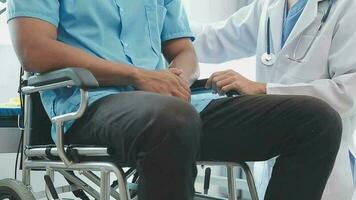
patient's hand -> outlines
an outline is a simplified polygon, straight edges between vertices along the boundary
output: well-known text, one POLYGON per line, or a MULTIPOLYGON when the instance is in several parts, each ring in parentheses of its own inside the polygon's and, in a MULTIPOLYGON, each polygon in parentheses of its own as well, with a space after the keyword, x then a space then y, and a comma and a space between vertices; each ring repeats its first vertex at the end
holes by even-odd
POLYGON ((185 101, 189 102, 191 94, 190 89, 188 83, 179 76, 182 72, 182 71, 178 69, 170 70, 154 71, 140 70, 137 76, 135 83, 135 87, 143 91, 158 93, 163 95, 174 96, 179 98, 185 101))

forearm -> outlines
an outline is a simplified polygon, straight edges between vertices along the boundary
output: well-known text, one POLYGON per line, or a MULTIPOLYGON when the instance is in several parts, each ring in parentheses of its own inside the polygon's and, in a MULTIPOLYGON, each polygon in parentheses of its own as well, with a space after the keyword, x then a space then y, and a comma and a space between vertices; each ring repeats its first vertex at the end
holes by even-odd
POLYGON ((164 42, 162 46, 162 51, 166 59, 169 63, 169 67, 172 68, 178 68, 182 70, 183 72, 180 76, 190 83, 191 85, 199 76, 199 69, 198 60, 193 46, 190 39, 186 38, 178 38, 180 39, 176 39, 164 42))
POLYGON ((326 79, 316 80, 309 83, 298 83, 289 85, 283 84, 269 83, 267 86, 267 94, 278 95, 304 95, 313 96, 321 99, 325 101, 331 105, 342 117, 348 117, 352 115, 356 112, 356 96, 355 92, 356 86, 356 72, 351 74, 343 75, 337 78, 333 79, 326 79))
POLYGON ((169 67, 182 69, 183 73, 180 75, 191 84, 197 79, 199 78, 199 67, 196 55, 195 55, 194 51, 186 50, 188 51, 183 51, 176 56, 169 65, 171 66, 169 67))

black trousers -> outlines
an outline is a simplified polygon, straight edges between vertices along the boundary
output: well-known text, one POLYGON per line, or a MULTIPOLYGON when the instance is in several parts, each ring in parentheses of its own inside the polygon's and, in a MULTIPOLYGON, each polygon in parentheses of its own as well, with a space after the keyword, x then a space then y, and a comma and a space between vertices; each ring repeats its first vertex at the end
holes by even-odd
POLYGON ((77 120, 66 135, 66 143, 77 144, 103 145, 109 147, 113 153, 112 156, 120 166, 127 166, 136 167, 140 176, 139 181, 139 196, 140 200, 191 200, 194 193, 195 163, 200 145, 201 127, 199 115, 191 105, 175 98, 150 93, 140 92, 130 92, 107 96, 91 105, 81 119, 77 120))
POLYGON ((260 96, 242 96, 234 98, 226 98, 213 101, 201 114, 204 136, 202 140, 202 160, 227 161, 263 161, 278 156, 265 197, 266 200, 320 200, 328 178, 332 170, 341 140, 342 124, 340 117, 328 104, 315 98, 304 96, 275 96, 264 95, 260 96))
POLYGON ((194 174, 192 167, 196 158, 201 137, 200 160, 229 161, 258 161, 265 160, 278 156, 265 199, 270 200, 315 200, 320 199, 327 180, 333 166, 340 143, 342 125, 339 115, 327 104, 320 100, 311 97, 301 96, 273 96, 269 95, 255 96, 244 96, 214 100, 201 114, 203 137, 200 133, 201 126, 199 117, 190 105, 174 98, 142 92, 133 92, 114 95, 103 98, 90 107, 83 117, 74 124, 66 138, 68 143, 105 145, 112 148, 118 161, 124 165, 137 166, 140 175, 139 192, 140 200, 146 199, 165 200, 185 200, 192 199, 194 174))

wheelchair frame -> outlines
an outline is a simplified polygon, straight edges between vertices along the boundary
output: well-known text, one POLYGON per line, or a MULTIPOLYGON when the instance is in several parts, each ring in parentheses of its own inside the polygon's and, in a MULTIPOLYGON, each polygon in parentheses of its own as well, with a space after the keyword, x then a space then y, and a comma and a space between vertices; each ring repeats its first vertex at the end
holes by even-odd
MULTIPOLYGON (((135 170, 130 170, 126 172, 121 168, 110 162, 83 162, 77 163, 69 159, 67 155, 69 148, 64 145, 63 130, 63 124, 67 121, 78 119, 83 115, 88 105, 88 89, 100 86, 92 74, 87 70, 76 68, 67 68, 39 75, 30 76, 30 73, 26 73, 27 86, 22 87, 22 92, 25 97, 24 128, 23 148, 24 154, 22 162, 22 181, 31 191, 31 170, 46 170, 46 174, 54 181, 54 172, 57 171, 73 184, 56 188, 57 193, 70 192, 74 190, 80 189, 96 199, 107 200, 111 197, 122 200, 131 200, 130 190, 135 190, 138 185, 128 183, 128 178, 134 175, 135 170), (42 91, 62 88, 65 87, 80 87, 80 104, 79 109, 75 112, 54 117, 50 119, 56 130, 56 146, 51 148, 40 146, 35 146, 29 147, 30 144, 32 112, 31 95, 42 91), (70 172, 77 171, 96 185, 100 187, 99 192, 79 178, 70 172), (114 188, 110 186, 110 173, 114 174, 118 181, 118 186, 114 188), (49 155, 55 157, 59 157, 60 161, 54 161, 48 158, 49 155), (100 177, 93 173, 93 171, 100 172, 100 177), (35 160, 31 158, 43 158, 43 160, 35 160)), ((199 165, 227 166, 228 178, 228 188, 229 200, 237 200, 236 185, 236 175, 233 167, 241 167, 246 174, 248 186, 253 200, 258 200, 257 192, 252 174, 247 164, 243 163, 211 162, 198 162, 199 165)), ((96 157, 109 156, 107 148, 95 147, 74 147, 70 149, 75 151, 77 155, 89 157, 96 157)), ((46 197, 53 200, 52 192, 47 184, 44 192, 37 193, 37 197, 46 197)), ((196 194, 196 198, 205 199, 214 199, 218 200, 223 198, 210 197, 202 194, 196 194)))

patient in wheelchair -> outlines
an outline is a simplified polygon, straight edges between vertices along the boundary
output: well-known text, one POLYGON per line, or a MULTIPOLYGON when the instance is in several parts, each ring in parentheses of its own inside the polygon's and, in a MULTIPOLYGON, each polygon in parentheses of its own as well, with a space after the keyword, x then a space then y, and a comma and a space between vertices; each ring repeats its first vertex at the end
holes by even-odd
MULTIPOLYGON (((89 91, 89 108, 79 120, 64 123, 65 143, 70 144, 98 145, 109 147, 116 162, 122 166, 135 166, 139 174, 139 198, 151 200, 169 199, 184 200, 192 199, 194 192, 195 167, 201 135, 200 119, 195 109, 189 104, 190 94, 189 84, 196 79, 198 65, 191 41, 193 37, 180 1, 99 1, 81 1, 9 0, 8 5, 9 9, 9 25, 12 32, 15 49, 25 71, 43 73, 69 67, 85 68, 91 72, 99 82, 101 87, 89 91), (162 54, 169 63, 169 70, 167 69, 162 54), (174 181, 167 184, 167 178, 174 181)), ((41 92, 41 98, 49 118, 78 110, 80 102, 80 88, 73 87, 41 92)), ((55 140, 57 131, 53 128, 51 137, 55 140)))

